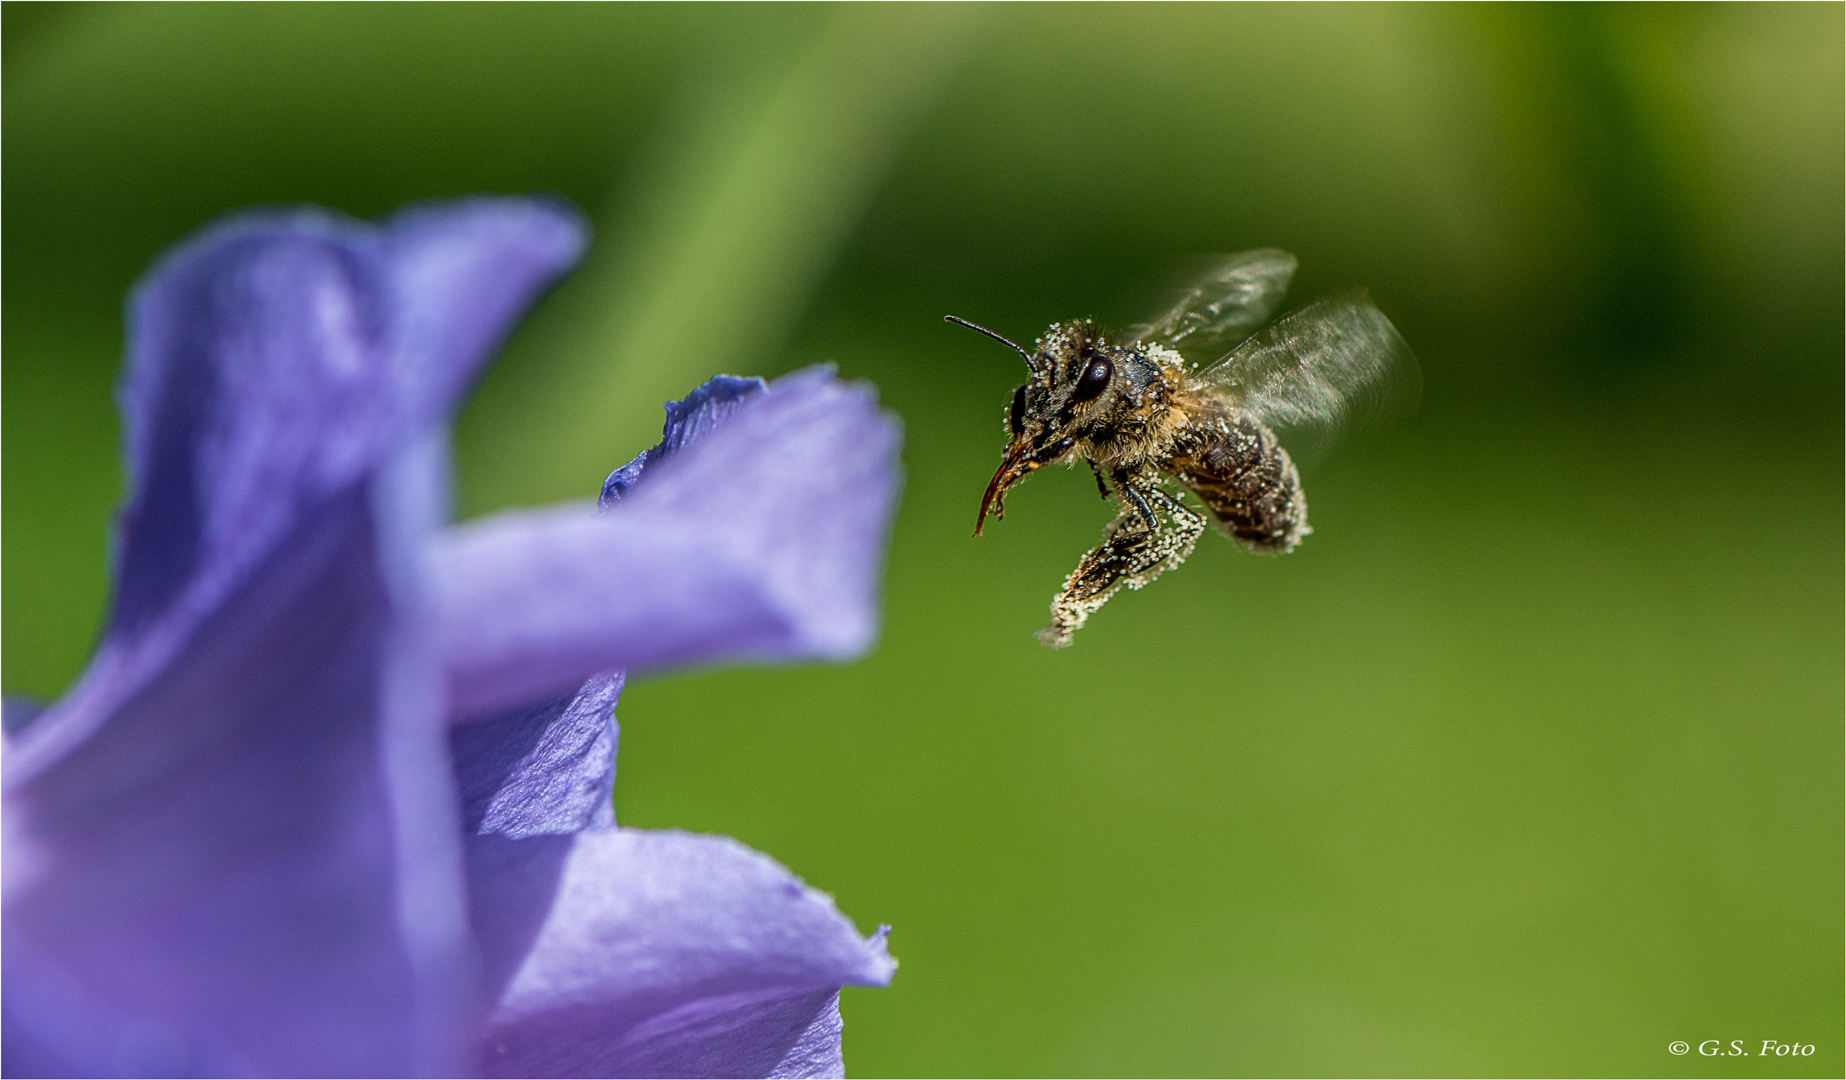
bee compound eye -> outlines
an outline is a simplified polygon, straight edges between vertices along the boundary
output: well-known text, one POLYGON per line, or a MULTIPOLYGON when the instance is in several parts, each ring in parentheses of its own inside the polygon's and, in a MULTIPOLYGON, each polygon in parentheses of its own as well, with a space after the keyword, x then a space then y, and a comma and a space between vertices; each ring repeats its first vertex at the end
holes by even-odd
POLYGON ((1094 399, 1100 395, 1108 385, 1113 375, 1113 364, 1108 358, 1098 356, 1086 366, 1075 387, 1072 396, 1073 402, 1086 402, 1094 399))
POLYGON ((1026 404, 1026 386, 1022 385, 1016 389, 1011 403, 1009 413, 1009 424, 1011 432, 1016 436, 1024 433, 1024 416, 1026 404))

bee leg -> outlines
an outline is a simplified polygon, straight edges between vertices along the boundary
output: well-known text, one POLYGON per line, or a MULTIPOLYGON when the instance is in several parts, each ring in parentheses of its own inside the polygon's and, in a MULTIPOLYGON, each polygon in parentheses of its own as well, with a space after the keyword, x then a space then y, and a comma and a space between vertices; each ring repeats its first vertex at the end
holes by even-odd
POLYGON ((1105 530, 1101 543, 1085 555, 1052 602, 1053 623, 1036 634, 1041 643, 1057 649, 1069 645, 1075 632, 1123 586, 1137 590, 1188 557, 1205 526, 1203 518, 1156 486, 1117 483, 1126 503, 1132 491, 1154 522, 1151 528, 1136 508, 1126 507, 1105 530), (1157 504, 1167 517, 1163 524, 1147 503, 1157 504))
POLYGON ((1085 460, 1090 467, 1102 498, 1106 501, 1111 495, 1111 491, 1101 469, 1092 461, 1085 460))
POLYGON ((1206 525, 1205 518, 1156 485, 1150 485, 1147 490, 1149 496, 1167 513, 1168 525, 1159 534, 1166 538, 1160 546, 1162 554, 1157 560, 1150 561, 1145 568, 1125 578, 1123 583, 1136 591, 1151 582, 1166 570, 1177 567, 1191 554, 1206 525))
POLYGON ((1160 524, 1149 503, 1148 496, 1151 492, 1157 497, 1163 496, 1157 484, 1137 483, 1135 478, 1125 469, 1116 469, 1112 475, 1126 507, 1135 512, 1148 530, 1158 531, 1160 524))

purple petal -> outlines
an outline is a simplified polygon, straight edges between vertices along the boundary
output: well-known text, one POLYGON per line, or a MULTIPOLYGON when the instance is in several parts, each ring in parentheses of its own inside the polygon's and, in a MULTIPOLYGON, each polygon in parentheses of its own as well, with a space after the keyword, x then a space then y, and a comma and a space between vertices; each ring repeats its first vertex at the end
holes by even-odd
POLYGON ((868 386, 841 382, 825 369, 810 369, 779 381, 676 456, 651 466, 644 481, 600 518, 576 508, 502 514, 446 533, 434 550, 454 708, 460 718, 484 716, 551 698, 597 671, 654 669, 732 660, 846 659, 864 652, 875 636, 883 547, 899 484, 897 423, 879 410, 868 386))
POLYGON ((392 217, 385 227, 386 256, 390 268, 396 363, 391 370, 400 407, 414 425, 447 419, 501 343, 538 296, 581 258, 587 241, 582 217, 567 205, 549 200, 483 198, 413 207, 392 217))
POLYGON ((685 398, 664 406, 667 415, 662 441, 612 473, 603 485, 598 506, 607 510, 631 490, 645 471, 678 454, 685 445, 700 438, 735 412, 745 401, 766 389, 767 385, 761 378, 718 375, 708 380, 685 398))
POLYGON ((612 792, 618 732, 612 714, 625 678, 618 672, 593 677, 575 693, 537 707, 454 728, 450 736, 462 798, 466 833, 520 838, 542 835, 569 835, 592 825, 613 826, 612 792))
POLYGON ((451 728, 450 737, 462 795, 469 894, 478 913, 490 909, 482 956, 487 1000, 495 1000, 520 963, 551 908, 563 866, 571 851, 570 836, 587 828, 614 828, 612 793, 618 731, 612 713, 623 682, 620 672, 591 677, 577 692, 533 708, 451 728))
MULTIPOLYGON (((107 1011, 199 1044, 201 1055, 269 1074, 409 1073, 424 1067, 413 1041, 420 982, 399 930, 400 891, 426 884, 399 879, 393 797, 427 801, 441 792, 393 791, 379 759, 393 718, 383 711, 385 641, 393 616, 364 490, 323 505, 314 525, 287 538, 162 673, 110 713, 107 728, 7 790, 7 929, 31 941, 63 978, 107 1011)), ((76 1031, 78 1048, 109 1033, 76 1031)))
POLYGON ((363 478, 403 442, 445 415, 522 310, 579 255, 583 241, 578 219, 558 206, 524 200, 479 200, 410 211, 377 228, 316 209, 249 214, 210 229, 166 257, 138 287, 129 311, 131 349, 120 393, 129 489, 118 521, 116 592, 105 638, 86 680, 107 682, 99 707, 152 676, 244 578, 324 501, 363 478))
POLYGON ((381 230, 310 212, 252 216, 211 231, 164 262, 137 293, 123 402, 131 484, 119 539, 121 589, 100 654, 75 690, 8 744, 6 762, 6 1048, 25 1047, 33 1071, 178 1070, 369 1076, 466 1069, 473 983, 439 661, 422 597, 422 555, 442 509, 442 445, 432 430, 521 306, 575 255, 577 226, 557 209, 523 202, 483 202, 409 214, 381 230))
POLYGON ((641 830, 591 829, 572 837, 498 842, 500 872, 475 879, 504 886, 475 897, 475 921, 499 995, 484 1041, 483 1059, 490 1076, 723 1076, 808 1075, 837 1069, 837 1019, 832 998, 842 984, 884 985, 895 968, 879 935, 863 940, 826 896, 807 888, 771 860, 727 838, 641 830), (522 862, 537 863, 533 879, 556 881, 546 912, 535 920, 531 894, 508 885, 522 862))
MULTIPOLYGON (((794 1080, 801 1078, 843 1078, 845 1074, 842 1050, 843 1021, 839 1009, 839 995, 837 991, 827 998, 823 1007, 813 1013, 774 1066, 763 1074, 767 1077, 794 1080)), ((887 932, 881 927, 880 934, 887 932)))
POLYGON ((94 1000, 26 937, 8 924, 4 930, 4 989, 0 991, 5 1037, 0 1043, 0 1074, 11 1077, 94 1076, 228 1076, 252 1073, 245 1063, 215 1055, 212 1050, 161 1021, 129 1018, 94 1000))
POLYGON ((0 702, 0 723, 6 736, 10 737, 16 735, 46 710, 47 703, 26 695, 7 695, 0 702))

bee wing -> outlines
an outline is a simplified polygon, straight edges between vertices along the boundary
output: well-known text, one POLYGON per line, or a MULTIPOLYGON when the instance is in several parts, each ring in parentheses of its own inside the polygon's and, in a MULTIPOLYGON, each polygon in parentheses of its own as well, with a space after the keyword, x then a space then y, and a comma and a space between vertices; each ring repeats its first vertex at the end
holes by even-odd
POLYGON ((1167 312, 1154 321, 1130 329, 1130 339, 1166 345, 1180 351, 1210 354, 1241 341, 1270 317, 1284 295, 1298 263, 1294 255, 1278 249, 1258 249, 1222 258, 1202 279, 1186 291, 1167 312))
POLYGON ((1225 358, 1199 372, 1197 377, 1275 430, 1296 461, 1305 466, 1327 455, 1346 435, 1403 416, 1417 407, 1422 382, 1414 355, 1388 319, 1362 289, 1321 299, 1288 315, 1245 341, 1225 358))

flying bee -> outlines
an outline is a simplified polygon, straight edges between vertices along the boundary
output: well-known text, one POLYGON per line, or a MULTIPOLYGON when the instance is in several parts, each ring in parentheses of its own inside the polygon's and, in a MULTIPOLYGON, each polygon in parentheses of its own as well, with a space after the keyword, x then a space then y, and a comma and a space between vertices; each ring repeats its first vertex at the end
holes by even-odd
POLYGON ((1420 383, 1414 356, 1390 322, 1362 290, 1326 297, 1264 326, 1280 301, 1298 264, 1293 254, 1263 248, 1225 258, 1163 315, 1112 340, 1087 320, 1053 324, 1031 352, 984 328, 949 315, 946 319, 988 335, 1020 352, 1029 367, 1029 380, 1014 391, 1006 413, 1007 446, 981 501, 976 536, 990 513, 1001 518, 1007 489, 1047 464, 1087 462, 1105 499, 1115 498, 1120 510, 1053 599, 1051 625, 1036 633, 1042 644, 1059 649, 1123 586, 1138 590, 1189 556, 1209 519, 1218 530, 1254 552, 1287 553, 1310 531, 1298 468, 1284 441, 1317 458, 1349 427, 1414 407, 1420 383), (1182 500, 1187 490, 1203 505, 1204 515, 1182 500), (1198 368, 1192 360, 1222 357, 1198 368))

